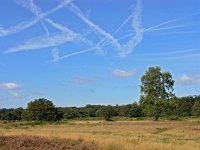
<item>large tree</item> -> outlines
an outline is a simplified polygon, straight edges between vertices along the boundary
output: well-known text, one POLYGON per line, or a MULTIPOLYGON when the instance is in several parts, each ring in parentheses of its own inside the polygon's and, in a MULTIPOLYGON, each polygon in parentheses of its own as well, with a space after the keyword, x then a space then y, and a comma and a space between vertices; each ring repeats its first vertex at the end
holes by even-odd
POLYGON ((174 96, 173 91, 174 81, 170 72, 161 72, 161 68, 157 66, 155 67, 149 67, 149 68, 141 78, 141 83, 140 87, 141 91, 141 96, 140 103, 143 107, 147 116, 153 116, 155 120, 158 120, 159 117, 165 104, 165 100, 172 98, 174 96))

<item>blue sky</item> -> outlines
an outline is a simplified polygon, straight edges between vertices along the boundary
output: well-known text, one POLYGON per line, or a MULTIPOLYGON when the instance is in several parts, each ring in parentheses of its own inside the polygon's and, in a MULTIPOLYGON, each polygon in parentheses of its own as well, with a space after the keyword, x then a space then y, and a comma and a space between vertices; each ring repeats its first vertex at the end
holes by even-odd
POLYGON ((139 100, 140 92, 139 86, 141 77, 149 66, 160 66, 163 71, 170 71, 175 81, 175 92, 177 96, 195 95, 200 93, 200 71, 199 67, 200 61, 200 1, 194 0, 122 0, 36 0, 2 0, 0 6, 0 108, 7 107, 26 107, 27 102, 42 97, 52 100, 56 106, 82 106, 88 104, 127 104, 139 100))

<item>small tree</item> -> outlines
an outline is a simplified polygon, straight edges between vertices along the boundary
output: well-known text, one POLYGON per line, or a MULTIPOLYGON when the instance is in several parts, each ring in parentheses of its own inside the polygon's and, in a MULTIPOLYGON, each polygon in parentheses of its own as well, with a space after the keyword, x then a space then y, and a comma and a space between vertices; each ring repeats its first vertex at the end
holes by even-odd
POLYGON ((163 103, 164 105, 163 100, 166 100, 171 98, 174 96, 173 91, 174 80, 172 80, 172 75, 168 72, 161 72, 161 71, 160 67, 149 67, 149 68, 141 78, 141 87, 140 85, 141 91, 141 96, 140 103, 143 109, 145 114, 148 116, 153 116, 155 120, 158 120, 162 111, 163 103))
POLYGON ((37 99, 28 103, 28 107, 27 108, 24 112, 22 116, 23 116, 23 119, 28 120, 33 120, 42 121, 40 120, 47 121, 52 121, 60 119, 58 118, 58 114, 57 110, 53 104, 52 101, 42 98, 39 99, 37 99))

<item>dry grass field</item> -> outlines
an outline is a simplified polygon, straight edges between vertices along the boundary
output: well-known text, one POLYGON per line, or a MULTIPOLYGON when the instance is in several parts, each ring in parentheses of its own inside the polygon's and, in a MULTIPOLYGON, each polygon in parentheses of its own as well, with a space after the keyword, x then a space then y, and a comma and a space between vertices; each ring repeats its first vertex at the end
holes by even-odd
POLYGON ((34 125, 23 123, 0 123, 0 135, 7 136, 16 135, 39 136, 43 136, 49 139, 65 139, 69 138, 74 139, 83 139, 89 142, 94 142, 99 145, 101 149, 106 150, 157 150, 200 150, 200 121, 196 120, 184 121, 160 121, 156 122, 152 121, 115 121, 107 122, 101 120, 97 121, 71 121, 65 124, 52 125, 48 124, 44 125, 34 125))

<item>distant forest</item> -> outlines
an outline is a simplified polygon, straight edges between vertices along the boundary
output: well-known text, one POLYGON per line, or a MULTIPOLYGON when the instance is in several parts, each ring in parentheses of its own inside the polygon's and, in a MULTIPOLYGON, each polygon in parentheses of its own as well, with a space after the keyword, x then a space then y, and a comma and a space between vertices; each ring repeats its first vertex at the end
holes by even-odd
MULTIPOLYGON (((51 114, 47 111, 53 111, 50 109, 46 109, 42 117, 37 119, 32 119, 35 120, 44 120, 49 121, 63 119, 69 119, 88 118, 103 117, 107 120, 110 120, 112 116, 113 117, 128 117, 132 118, 149 117, 153 117, 153 115, 148 115, 145 113, 146 111, 139 103, 135 102, 133 104, 123 105, 110 106, 100 105, 91 105, 89 104, 84 107, 59 107, 55 108, 53 118, 48 119, 48 114, 51 114)), ((159 117, 166 117, 170 119, 171 120, 177 120, 181 117, 194 116, 200 116, 200 95, 198 96, 190 96, 177 98, 173 100, 170 100, 168 104, 165 105, 167 106, 162 106, 162 112, 159 117)), ((30 116, 30 119, 26 114, 27 109, 19 108, 14 109, 10 109, 2 108, 4 109, 0 109, 0 120, 8 120, 12 121, 17 120, 32 120, 30 116)), ((45 99, 41 99, 39 100, 43 100, 45 99)), ((40 113, 42 113, 41 110, 40 113)))
POLYGON ((135 118, 139 119, 147 117, 152 117, 155 121, 162 117, 171 120, 179 120, 181 117, 200 116, 200 95, 181 97, 177 97, 173 92, 173 87, 175 82, 172 78, 171 72, 161 72, 161 67, 155 66, 157 67, 149 67, 145 74, 141 78, 141 83, 140 87, 141 95, 139 101, 132 104, 124 105, 117 105, 113 106, 109 105, 91 105, 89 104, 84 107, 55 107, 52 101, 42 98, 29 102, 26 109, 20 108, 12 109, 8 109, 4 108, 0 109, 0 120, 17 121, 15 120, 40 121, 55 121, 65 119, 69 119, 92 118, 101 117, 108 121, 112 120, 112 117, 120 117, 135 118))

